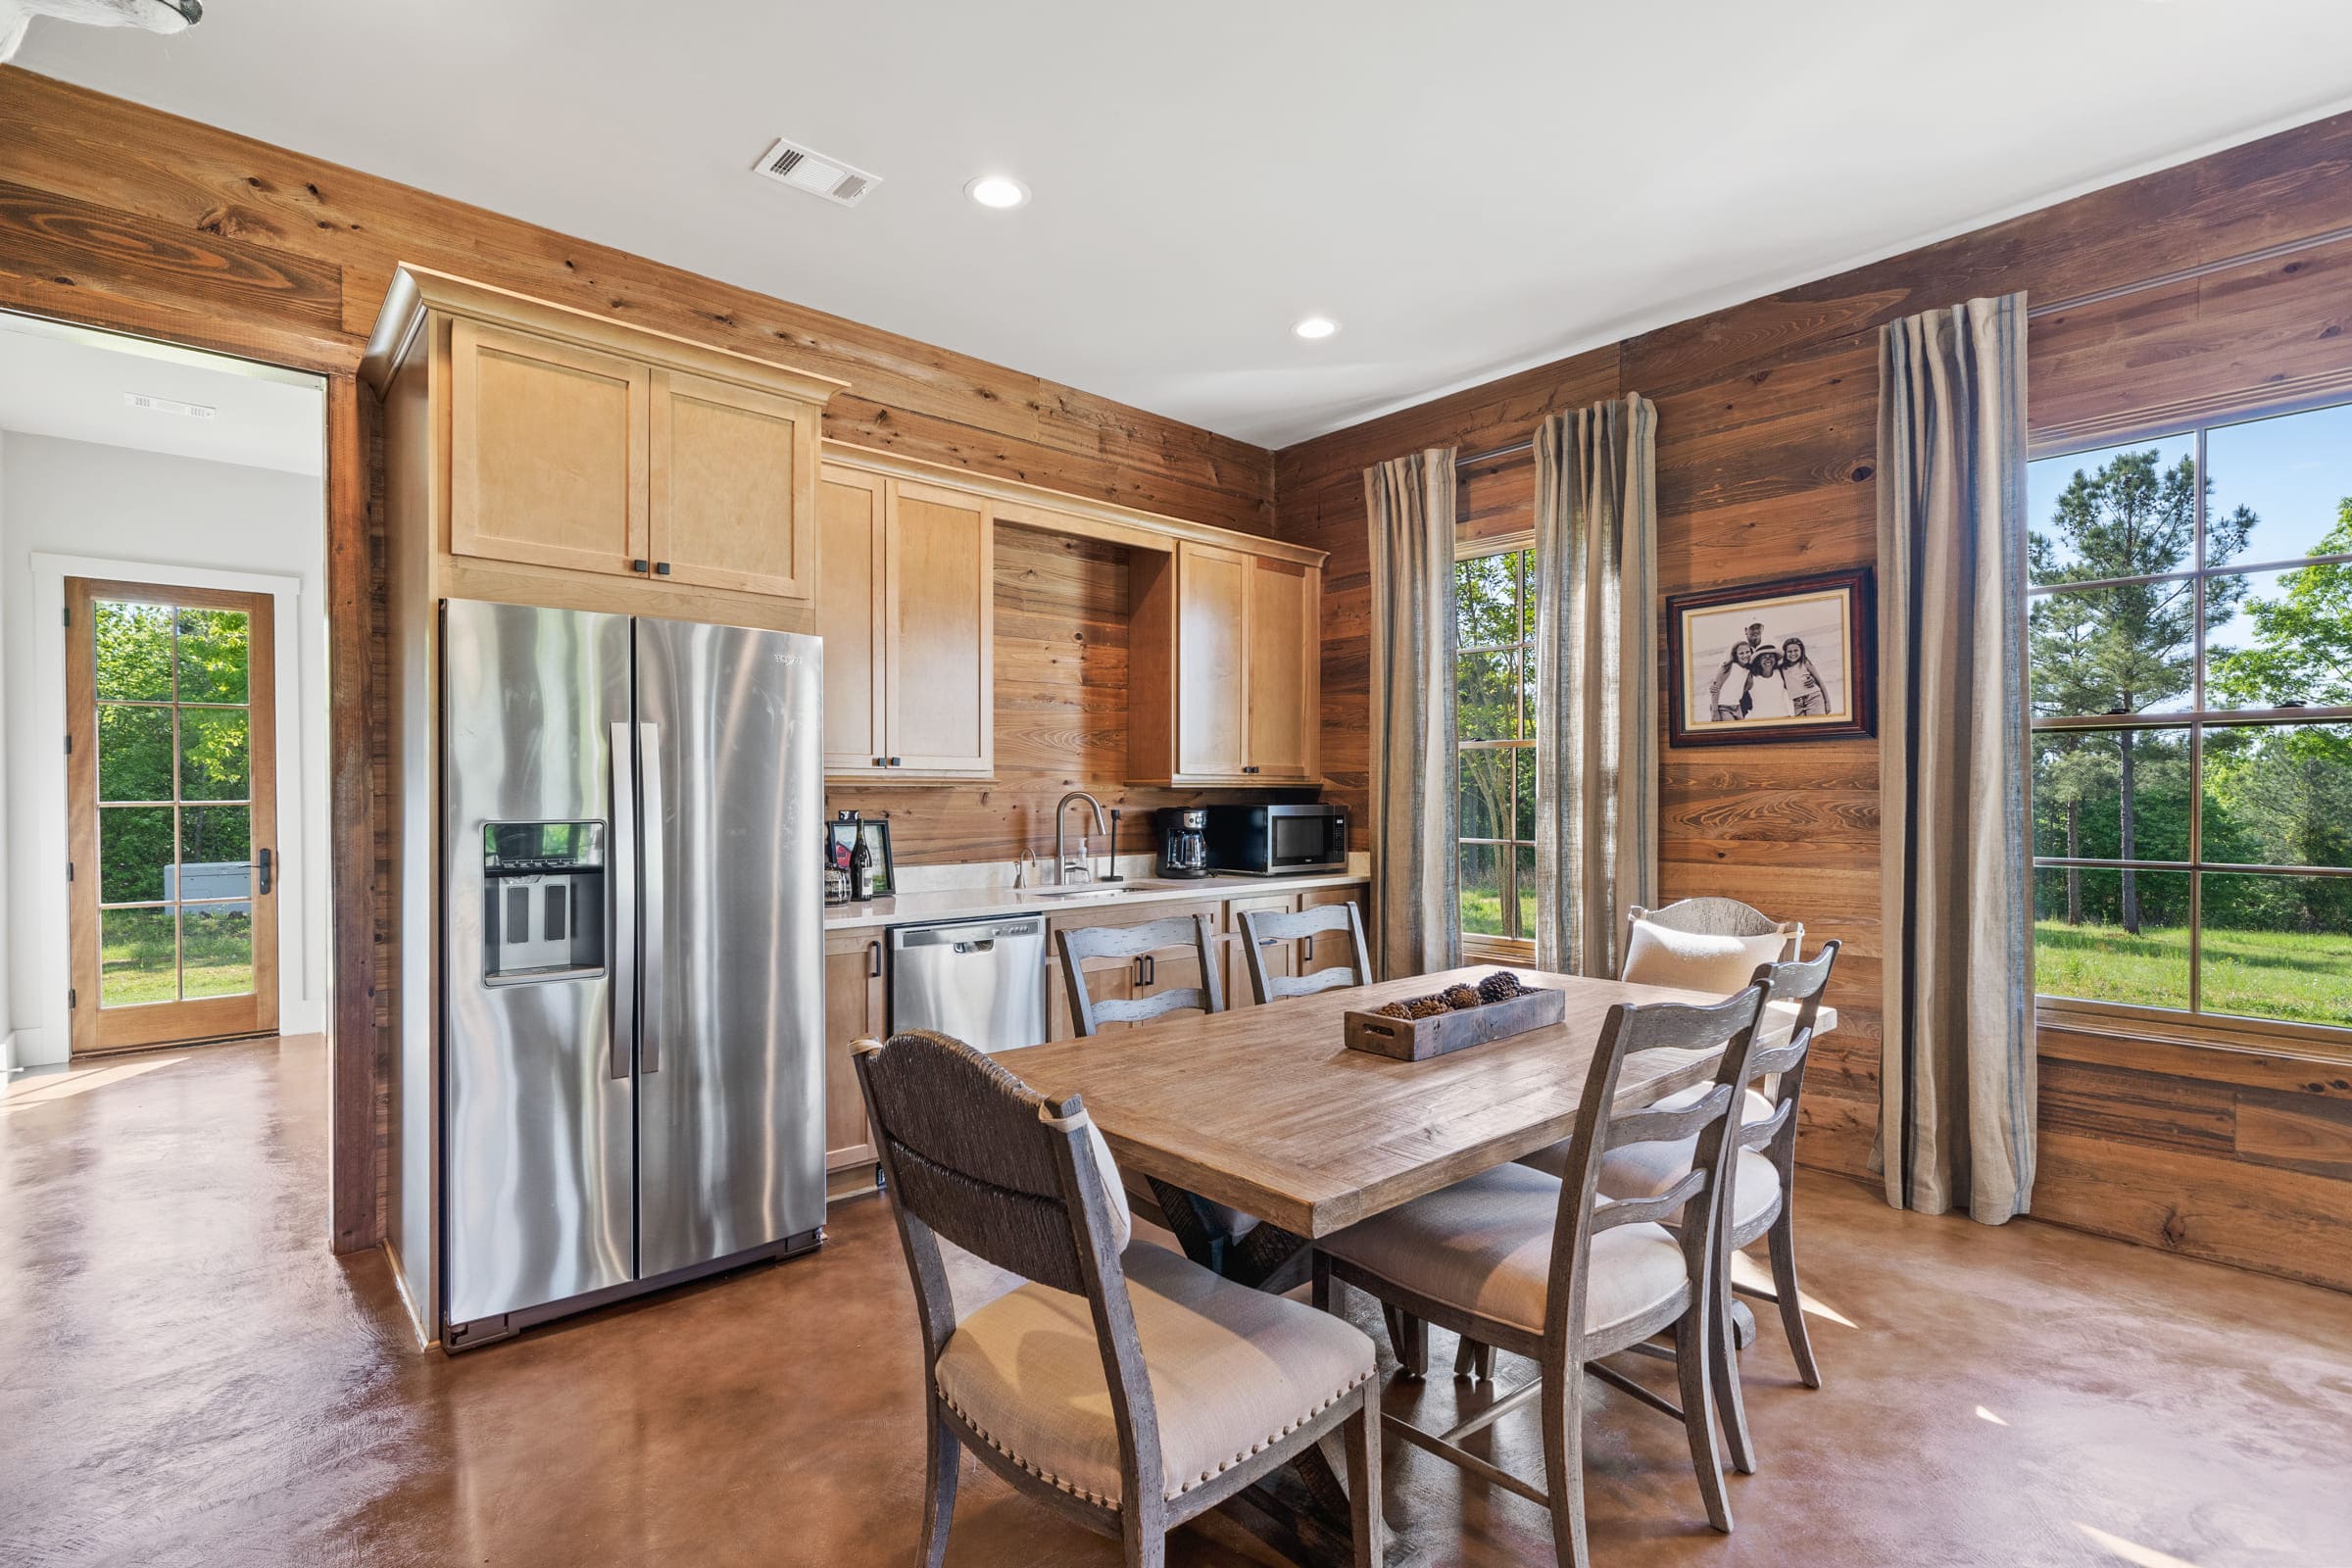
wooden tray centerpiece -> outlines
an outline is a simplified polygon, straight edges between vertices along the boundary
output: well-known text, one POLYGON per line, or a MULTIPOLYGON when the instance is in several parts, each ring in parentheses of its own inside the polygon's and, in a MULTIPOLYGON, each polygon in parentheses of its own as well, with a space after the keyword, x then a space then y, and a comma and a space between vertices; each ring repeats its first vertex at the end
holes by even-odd
POLYGON ((1418 1061, 1562 1022, 1566 997, 1559 990, 1526 987, 1512 971, 1497 970, 1482 978, 1475 986, 1460 983, 1437 995, 1392 1004, 1376 1011, 1349 1010, 1344 1013, 1344 1044, 1350 1049, 1403 1060, 1418 1061))

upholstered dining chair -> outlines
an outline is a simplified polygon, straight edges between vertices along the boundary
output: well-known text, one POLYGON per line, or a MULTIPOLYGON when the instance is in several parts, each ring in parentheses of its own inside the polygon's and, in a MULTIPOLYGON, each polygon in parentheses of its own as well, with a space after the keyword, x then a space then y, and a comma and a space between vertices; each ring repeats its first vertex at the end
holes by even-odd
POLYGON ((1195 914, 1131 925, 1087 927, 1059 931, 1056 938, 1072 1019, 1081 1037, 1095 1036, 1105 1023, 1146 1023, 1173 1011, 1196 1008, 1206 1014, 1224 1011, 1225 1004, 1215 959, 1214 939, 1207 916, 1195 914), (1152 991, 1140 998, 1096 999, 1089 993, 1085 965, 1102 958, 1131 958, 1151 967, 1155 954, 1187 947, 1194 949, 1199 963, 1200 985, 1152 991))
MULTIPOLYGON (((1108 1023, 1147 1023, 1173 1011, 1197 1009, 1208 1015, 1226 1010, 1208 918, 1192 914, 1133 925, 1066 929, 1056 937, 1072 1020, 1080 1037, 1093 1038, 1108 1023), (1197 957, 1201 984, 1152 992, 1139 999, 1092 997, 1085 966, 1102 958, 1128 958, 1152 966, 1155 955, 1188 946, 1197 957)), ((1152 1201, 1188 1255, 1252 1287, 1268 1283, 1287 1256, 1277 1238, 1267 1237, 1262 1256, 1245 1255, 1245 1243, 1260 1223, 1255 1217, 1153 1179, 1146 1179, 1152 1201)))
MULTIPOLYGON (((1795 1004, 1794 1023, 1786 1039, 1753 1051, 1740 1088, 1745 1108, 1730 1178, 1728 1255, 1766 1240, 1773 1283, 1770 1289, 1735 1286, 1728 1266, 1719 1277, 1712 1330, 1722 1350, 1715 1362, 1728 1457, 1740 1473, 1754 1473, 1753 1446, 1746 1427, 1730 1301, 1734 1290, 1775 1302, 1801 1380, 1809 1389, 1823 1386, 1801 1305, 1793 1238, 1794 1152, 1805 1065, 1824 993, 1841 944, 1833 939, 1809 961, 1762 965, 1753 976, 1777 1001, 1795 1004), (1768 1096, 1757 1084, 1775 1076, 1778 1084, 1768 1096)), ((1636 1143, 1610 1151, 1600 1162, 1599 1191, 1618 1202, 1649 1200, 1676 1187, 1703 1155, 1696 1139, 1636 1143)), ((1692 1102, 1692 1091, 1660 1099, 1655 1108, 1667 1111, 1692 1102)))
POLYGON ((1749 1073, 1756 1024, 1770 989, 1761 982, 1720 1004, 1612 1006, 1586 1082, 1565 1180, 1517 1164, 1500 1165, 1341 1231, 1317 1244, 1313 1298, 1329 1310, 1337 1284, 1354 1285, 1392 1306, 1471 1339, 1538 1360, 1541 1377, 1440 1436, 1389 1418, 1391 1434, 1551 1509, 1556 1555, 1565 1568, 1588 1568, 1582 1468, 1583 1398, 1588 1377, 1596 1379, 1682 1421, 1710 1524, 1731 1531, 1718 1444, 1708 1323, 1727 1255, 1725 1228, 1716 1222, 1736 1148, 1733 1106, 1749 1073), (1618 1111, 1614 1104, 1624 1061, 1633 1053, 1664 1047, 1721 1052, 1715 1078, 1682 1108, 1618 1111), (1696 1165, 1659 1197, 1622 1201, 1602 1198, 1597 1181, 1604 1154, 1632 1144, 1695 1139, 1696 1165), (1460 1440, 1541 1394, 1546 1485, 1541 1490, 1459 1446, 1460 1440), (1679 1406, 1600 1362, 1672 1330, 1682 1401, 1679 1406), (1658 1223, 1679 1212, 1686 1223, 1678 1235, 1658 1223))
POLYGON ((1357 906, 1352 902, 1314 907, 1298 911, 1246 910, 1241 913, 1246 959, 1254 998, 1260 1005, 1279 1000, 1367 984, 1372 976, 1368 948, 1357 906), (1275 973, 1264 958, 1265 947, 1285 940, 1303 940, 1311 944, 1326 936, 1347 942, 1348 962, 1295 976, 1275 973))
POLYGON ((922 1563, 944 1564, 963 1449, 1020 1493, 1122 1543, 1128 1565, 1161 1565, 1165 1533, 1295 1458, 1336 1428, 1344 1430, 1357 1568, 1384 1561, 1374 1348, 1360 1330, 1299 1302, 1233 1283, 1147 1241, 1130 1241, 1116 1167, 1078 1097, 1048 1101, 986 1055, 947 1036, 918 1031, 855 1045, 855 1059, 916 1300, 926 1369, 927 1449, 922 1563), (943 1238, 1028 1282, 958 1317, 939 1243, 943 1238))

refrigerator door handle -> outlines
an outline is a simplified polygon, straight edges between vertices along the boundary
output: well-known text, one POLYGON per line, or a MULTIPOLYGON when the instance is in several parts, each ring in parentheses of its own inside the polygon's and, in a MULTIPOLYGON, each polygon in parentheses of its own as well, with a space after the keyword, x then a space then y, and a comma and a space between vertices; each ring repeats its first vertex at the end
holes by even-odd
POLYGON ((630 1045, 634 1038, 638 976, 636 880, 638 834, 632 726, 623 720, 610 723, 610 754, 611 871, 613 892, 611 916, 613 983, 609 1047, 609 1078, 628 1079, 632 1068, 630 1045))
POLYGON ((637 725, 642 785, 642 829, 640 837, 642 866, 644 953, 642 1024, 639 1033, 639 1072, 646 1074, 659 1072, 666 969, 663 845, 665 840, 659 725, 651 722, 637 725))

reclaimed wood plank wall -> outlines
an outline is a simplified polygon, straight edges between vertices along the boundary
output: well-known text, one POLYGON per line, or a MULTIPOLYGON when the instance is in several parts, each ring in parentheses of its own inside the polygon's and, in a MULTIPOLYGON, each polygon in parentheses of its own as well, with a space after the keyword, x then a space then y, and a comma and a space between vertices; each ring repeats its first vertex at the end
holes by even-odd
MULTIPOLYGON (((1524 439, 1543 415, 1637 389, 1658 404, 1659 576, 1665 593, 1874 563, 1878 328, 1891 318, 1971 297, 2026 289, 2034 302, 2087 301, 2037 318, 2029 334, 2034 445, 2052 451, 2132 436, 2211 413, 2352 397, 2352 238, 2308 244, 2352 226, 2352 115, 2317 122, 1819 281, 1672 325, 1318 438, 1276 455, 1280 536, 1331 552, 1324 629, 1325 751, 1336 796, 1361 808, 1366 799, 1369 632, 1362 467, 1428 445, 1477 452, 1524 439)), ((2062 1223, 2352 1290, 2352 1104, 2341 1072, 2280 1070, 2244 1085, 2246 1055, 2140 1051, 2083 1069, 2051 1054, 2082 1050, 2044 1030, 2042 1170, 2034 1209, 2062 1223)), ((1800 1155, 1811 1165, 1865 1177, 1876 1124, 1881 983, 1878 750, 1868 740, 1664 751, 1660 776, 1663 894, 1735 896, 1845 944, 1834 994, 1842 1026, 1817 1050, 1800 1155)), ((1485 464, 1464 474, 1459 511, 1473 532, 1509 532, 1508 512, 1531 505, 1530 458, 1485 464)))
MULTIPOLYGON (((388 1042, 393 1025, 395 911, 387 906, 391 785, 384 673, 381 510, 371 396, 350 382, 395 266, 406 261, 839 377, 851 385, 827 410, 826 435, 940 464, 1247 532, 1273 531, 1271 454, 1098 396, 587 242, 308 156, 10 68, 0 68, 0 306, 318 371, 336 379, 329 443, 334 510, 329 599, 346 612, 329 627, 335 700, 366 703, 370 765, 337 776, 334 1245, 347 1250, 381 1239, 388 1042)), ((925 792, 904 840, 908 858, 997 857, 1039 842, 1036 803, 1053 781, 1031 747, 1014 799, 981 789, 925 792)), ((1089 787, 1110 804, 1124 772, 1097 743, 1080 749, 1062 787, 1089 787)), ((345 714, 336 735, 362 732, 345 714)))

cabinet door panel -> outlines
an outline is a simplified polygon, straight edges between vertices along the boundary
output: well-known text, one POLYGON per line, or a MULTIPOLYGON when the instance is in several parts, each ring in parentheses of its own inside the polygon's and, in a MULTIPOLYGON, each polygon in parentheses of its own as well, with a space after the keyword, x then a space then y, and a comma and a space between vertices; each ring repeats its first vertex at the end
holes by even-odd
POLYGON ((817 542, 802 509, 802 489, 816 461, 816 411, 805 404, 753 389, 682 372, 656 370, 652 382, 652 552, 657 573, 683 584, 807 600, 813 594, 817 542))
POLYGON ((452 324, 451 400, 451 551, 458 555, 625 575, 649 552, 647 455, 651 370, 636 363, 532 334, 461 319, 452 324))
POLYGON ((881 943, 879 936, 851 932, 828 935, 825 961, 825 1090, 826 1168, 828 1172, 875 1161, 876 1154, 850 1049, 851 1042, 866 1037, 880 1038, 884 1026, 882 1012, 881 943))
POLYGON ((1179 551, 1177 652, 1178 709, 1177 772, 1188 778, 1242 778, 1245 760, 1244 703, 1251 559, 1233 551, 1185 543, 1179 551))
POLYGON ((1250 563, 1246 723, 1244 767, 1253 779, 1309 781, 1314 775, 1319 756, 1319 716, 1314 699, 1315 671, 1319 659, 1315 571, 1297 564, 1261 558, 1250 563))
MULTIPOLYGON (((1350 968, 1354 962, 1350 939, 1344 933, 1325 933, 1299 942, 1299 974, 1310 974, 1334 967, 1350 968)), ((1355 904, 1357 916, 1369 935, 1367 901, 1368 889, 1360 885, 1339 888, 1311 890, 1299 896, 1301 909, 1336 905, 1355 904)), ((1359 976, 1359 982, 1370 978, 1359 976)))
POLYGON ((824 768, 829 775, 884 772, 884 673, 885 481, 858 470, 827 467, 819 485, 820 538, 816 624, 824 645, 824 768))
MULTIPOLYGON (((1232 900, 1228 906, 1231 934, 1226 948, 1225 983, 1229 1009, 1255 1005, 1255 995, 1248 967, 1247 940, 1241 916, 1246 912, 1294 912, 1300 906, 1296 897, 1270 895, 1232 900)), ((1262 950, 1271 972, 1289 977, 1298 972, 1297 964, 1298 942, 1281 940, 1262 950)))
POLYGON ((885 753, 898 760, 892 770, 986 774, 993 769, 993 520, 984 501, 950 490, 892 481, 885 571, 885 753))

